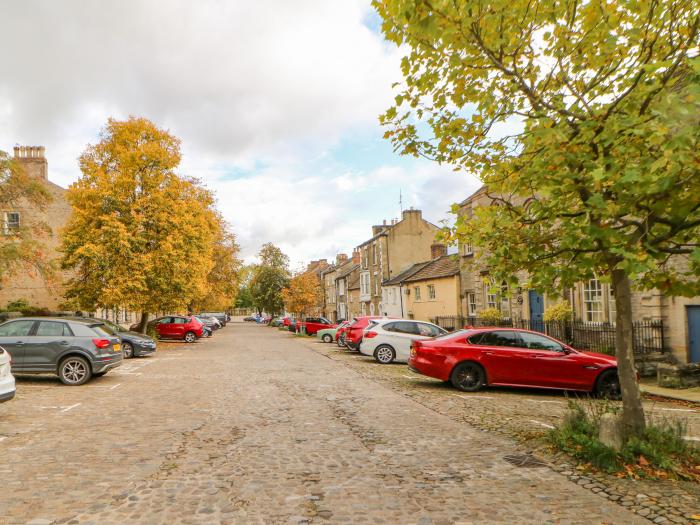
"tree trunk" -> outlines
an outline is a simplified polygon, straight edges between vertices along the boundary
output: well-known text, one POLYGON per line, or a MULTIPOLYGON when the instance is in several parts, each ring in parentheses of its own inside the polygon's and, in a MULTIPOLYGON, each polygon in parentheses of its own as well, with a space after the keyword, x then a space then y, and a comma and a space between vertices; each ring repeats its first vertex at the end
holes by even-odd
POLYGON ((623 404, 622 421, 623 438, 626 439, 631 436, 640 434, 644 431, 646 423, 637 378, 637 373, 634 365, 633 344, 633 330, 631 300, 631 287, 629 277, 623 270, 615 269, 612 273, 612 283, 615 296, 616 312, 616 326, 615 335, 617 364, 623 404))
POLYGON ((147 312, 142 312, 141 315, 140 322, 139 320, 138 332, 144 334, 146 334, 149 317, 149 313, 147 312))

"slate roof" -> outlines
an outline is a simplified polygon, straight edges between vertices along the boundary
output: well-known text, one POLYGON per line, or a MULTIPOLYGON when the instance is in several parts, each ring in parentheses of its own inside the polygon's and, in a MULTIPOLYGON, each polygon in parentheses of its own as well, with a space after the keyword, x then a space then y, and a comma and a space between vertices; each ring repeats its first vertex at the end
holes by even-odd
POLYGON ((360 277, 359 272, 353 279, 349 281, 348 286, 347 285, 348 290, 359 289, 360 289, 360 277))
POLYGON ((382 285, 397 285, 406 282, 412 282, 453 276, 459 274, 460 269, 457 257, 450 255, 446 255, 435 259, 425 262, 415 264, 403 272, 389 280, 383 282, 382 285))
MULTIPOLYGON (((358 264, 350 264, 347 268, 343 269, 339 273, 336 277, 336 279, 340 279, 347 276, 360 267, 360 265, 358 264)), ((339 271, 342 267, 342 265, 339 269, 339 271)))

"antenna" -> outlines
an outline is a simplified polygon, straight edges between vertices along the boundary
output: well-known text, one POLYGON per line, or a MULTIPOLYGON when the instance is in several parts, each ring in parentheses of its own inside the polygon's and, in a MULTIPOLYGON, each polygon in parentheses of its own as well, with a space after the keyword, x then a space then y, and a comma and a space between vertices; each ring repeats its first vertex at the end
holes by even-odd
POLYGON ((399 202, 401 214, 403 213, 402 197, 402 193, 400 188, 399 201, 399 202))

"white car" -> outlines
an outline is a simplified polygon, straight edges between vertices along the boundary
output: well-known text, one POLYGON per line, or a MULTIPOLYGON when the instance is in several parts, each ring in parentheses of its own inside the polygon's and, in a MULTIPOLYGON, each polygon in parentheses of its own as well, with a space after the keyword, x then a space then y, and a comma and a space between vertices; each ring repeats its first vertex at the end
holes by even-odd
POLYGON ((15 380, 11 372, 11 356, 4 348, 0 347, 0 402, 8 401, 15 396, 15 380))
POLYGON ((362 341, 359 349, 361 353, 373 357, 381 364, 388 364, 394 362, 407 362, 410 355, 410 348, 412 340, 424 340, 447 333, 443 328, 428 322, 405 319, 378 319, 371 322, 364 331, 362 341))

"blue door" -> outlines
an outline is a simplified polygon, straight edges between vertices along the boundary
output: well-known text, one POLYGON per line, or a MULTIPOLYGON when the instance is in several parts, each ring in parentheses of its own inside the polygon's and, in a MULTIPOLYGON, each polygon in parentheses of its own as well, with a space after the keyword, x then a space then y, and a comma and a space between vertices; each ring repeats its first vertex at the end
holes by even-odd
POLYGON ((542 294, 541 294, 534 290, 530 290, 528 293, 529 300, 530 328, 531 330, 543 332, 544 328, 543 316, 544 312, 544 302, 542 294))
POLYGON ((700 362, 700 306, 688 306, 687 308, 689 349, 689 362, 700 362))

